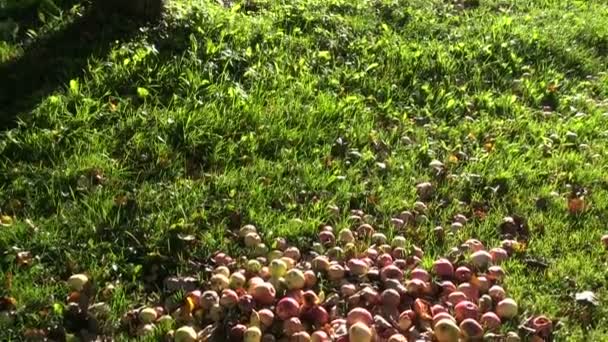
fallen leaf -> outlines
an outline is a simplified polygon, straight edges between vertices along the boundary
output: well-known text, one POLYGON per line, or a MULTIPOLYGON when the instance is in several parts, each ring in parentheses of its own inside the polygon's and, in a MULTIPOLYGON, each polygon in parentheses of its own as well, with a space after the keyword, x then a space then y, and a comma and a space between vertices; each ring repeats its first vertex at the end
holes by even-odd
POLYGON ((571 214, 575 215, 576 214, 580 214, 584 212, 586 208, 584 197, 574 197, 568 199, 568 210, 571 214))
POLYGON ((16 261, 18 266, 30 266, 32 263, 33 257, 30 251, 22 251, 17 253, 16 257, 16 261))
POLYGON ((2 296, 4 297, 0 297, 0 311, 10 311, 15 309, 17 302, 15 298, 8 296, 2 296))
POLYGON ((599 305, 599 301, 596 295, 591 291, 585 291, 577 293, 576 292, 575 298, 576 302, 580 304, 590 305, 594 306, 598 306, 599 305))
POLYGON ((7 215, 1 215, 0 218, 0 224, 1 226, 5 226, 7 227, 12 225, 13 223, 13 218, 7 215))

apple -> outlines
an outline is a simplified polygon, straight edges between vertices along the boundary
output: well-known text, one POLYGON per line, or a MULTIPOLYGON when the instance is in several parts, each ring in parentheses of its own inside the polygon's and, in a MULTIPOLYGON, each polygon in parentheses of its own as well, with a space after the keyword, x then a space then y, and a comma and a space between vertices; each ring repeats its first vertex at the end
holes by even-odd
POLYGON ((406 332, 411 328, 414 322, 416 314, 411 310, 407 310, 402 312, 399 316, 398 322, 398 326, 401 331, 406 332))
POLYGON ((434 327, 434 333, 436 338, 438 342, 458 342, 460 334, 460 329, 453 320, 447 319, 442 319, 437 322, 434 327))
POLYGON ((243 238, 248 234, 253 233, 257 233, 257 231, 256 227, 250 224, 243 226, 239 231, 239 235, 242 239, 243 238))
POLYGON ((406 248, 407 246, 407 241, 405 237, 403 236, 395 236, 391 242, 391 246, 394 248, 398 248, 396 247, 402 248, 406 248))
POLYGON ((471 270, 468 267, 464 266, 459 266, 455 271, 455 277, 458 282, 466 282, 470 280, 473 274, 471 270))
POLYGON ((428 272, 425 270, 421 268, 416 268, 411 271, 410 276, 413 279, 419 279, 425 282, 429 282, 431 278, 428 272))
POLYGON ((352 274, 356 276, 363 276, 367 273, 369 268, 368 264, 364 261, 360 259, 350 259, 347 264, 348 267, 351 273, 352 274))
POLYGON ((175 331, 174 337, 174 341, 177 342, 195 342, 197 339, 197 334, 195 330, 191 327, 189 326, 183 326, 181 327, 175 331))
POLYGON ((517 316, 518 310, 518 306, 516 302, 512 299, 510 298, 505 298, 496 305, 496 312, 498 316, 502 319, 509 319, 513 318, 517 316))
POLYGON ((464 302, 468 300, 468 297, 463 292, 459 291, 454 291, 448 295, 447 301, 453 305, 457 305, 462 302, 464 302))
POLYGON ((83 274, 73 274, 67 281, 67 283, 69 287, 72 291, 82 291, 85 286, 89 281, 89 279, 87 275, 83 274))
POLYGON ((500 266, 492 266, 488 268, 487 273, 487 277, 491 280, 498 282, 502 281, 505 275, 505 273, 502 267, 500 266))
POLYGON ((535 330, 536 335, 540 336, 542 338, 549 338, 553 329, 553 323, 550 319, 545 316, 541 315, 533 318, 530 323, 530 327, 535 330))
POLYGON ((243 341, 246 342, 261 342, 262 337, 262 333, 259 327, 253 326, 249 326, 251 327, 247 328, 243 335, 243 341))
POLYGON ((291 342, 310 342, 311 340, 311 336, 305 331, 301 331, 292 335, 289 340, 291 342))
POLYGON ((394 289, 385 289, 381 294, 381 301, 384 307, 391 309, 397 308, 400 304, 401 298, 400 294, 394 289))
POLYGON ((343 297, 349 297, 355 294, 357 290, 357 288, 354 284, 346 282, 347 283, 342 284, 340 288, 340 292, 343 297))
POLYGON ((285 335, 289 337, 297 333, 305 330, 303 325, 299 318, 295 317, 290 317, 292 318, 289 318, 283 322, 283 330, 285 335))
POLYGON ((301 254, 298 248, 291 246, 293 247, 288 247, 284 252, 284 256, 292 259, 297 262, 298 261, 300 260, 301 256, 301 254))
POLYGON ((317 277, 314 271, 310 270, 308 270, 304 272, 305 282, 305 286, 306 288, 310 288, 314 287, 317 283, 317 277))
POLYGON ((440 321, 444 319, 448 319, 454 321, 452 322, 456 323, 456 319, 451 315, 447 312, 441 312, 434 315, 433 316, 432 321, 432 325, 433 327, 440 321))
POLYGON ((495 332, 498 331, 501 325, 501 321, 499 317, 493 312, 485 312, 481 317, 480 322, 481 324, 486 330, 495 332))
POLYGON ((454 268, 451 262, 444 258, 443 258, 436 260, 433 264, 433 270, 435 274, 441 278, 446 279, 451 279, 454 275, 454 268))
POLYGON ((492 262, 492 255, 488 252, 484 250, 480 250, 475 252, 470 255, 470 260, 473 266, 474 266, 478 269, 486 269, 492 262))
POLYGON ((471 341, 480 340, 483 336, 484 331, 482 327, 476 320, 471 318, 467 318, 460 323, 460 329, 462 334, 468 342, 470 339, 471 341))
POLYGON ((345 275, 345 271, 344 267, 337 263, 331 263, 328 269, 328 278, 333 281, 335 281, 343 279, 345 275))
POLYGON ((271 261, 269 266, 271 275, 274 278, 279 278, 284 276, 287 271, 287 265, 282 259, 278 258, 271 261))
POLYGON ((301 270, 295 268, 288 270, 285 275, 285 279, 286 283, 288 289, 300 289, 304 288, 306 281, 304 274, 301 270))
POLYGON ((309 306, 303 309, 301 313, 301 318, 305 321, 311 324, 317 328, 321 328, 329 322, 329 314, 323 306, 317 305, 312 305, 314 306, 309 306))
POLYGON ((247 279, 243 273, 239 272, 235 272, 230 275, 230 279, 228 281, 230 288, 235 289, 240 289, 244 287, 246 282, 247 282, 247 279))
POLYGON ((330 342, 331 340, 329 336, 325 331, 321 330, 316 330, 318 331, 313 332, 311 336, 311 342, 330 342))
POLYGON ((230 271, 228 267, 224 266, 217 266, 219 267, 215 267, 213 271, 213 274, 222 274, 227 277, 231 276, 230 275, 230 271))
POLYGON ((238 341, 242 341, 244 337, 245 331, 246 333, 247 328, 245 325, 241 324, 237 324, 230 328, 229 335, 229 341, 237 342, 238 341))
POLYGON ((462 301, 455 305, 454 314, 455 317, 458 323, 468 318, 477 319, 479 315, 479 310, 477 305, 470 301, 466 300, 462 301))
POLYGON ((206 291, 201 295, 200 300, 200 305, 204 310, 208 310, 209 309, 214 305, 219 303, 219 299, 220 299, 216 291, 206 291))
POLYGON ((332 231, 330 231, 324 230, 326 231, 321 231, 319 234, 319 240, 321 244, 325 247, 332 247, 335 245, 336 239, 332 231))
POLYGON ((464 244, 468 247, 469 251, 474 252, 481 251, 485 248, 484 247, 483 243, 476 239, 468 239, 464 244))
POLYGON ((487 291, 490 296, 494 301, 495 302, 499 302, 506 298, 506 293, 504 289, 500 286, 498 285, 494 285, 487 291))
POLYGON ((479 297, 479 289, 473 286, 471 283, 465 282, 466 283, 461 283, 458 287, 458 291, 462 292, 467 296, 469 300, 473 301, 477 301, 479 297))
POLYGON ((388 279, 395 279, 402 280, 403 278, 403 271, 397 267, 393 265, 389 265, 384 267, 383 267, 380 272, 380 276, 382 281, 384 282, 388 279))
POLYGON ((498 264, 508 259, 508 254, 506 250, 502 248, 498 247, 497 247, 490 250, 490 253, 492 257, 492 260, 494 264, 498 264))
POLYGON ((256 246, 261 243, 261 238, 257 233, 253 233, 253 232, 246 235, 245 234, 244 240, 246 247, 251 248, 255 247, 256 246))
POLYGON ((347 325, 350 326, 354 325, 356 323, 362 323, 370 327, 374 322, 372 314, 367 310, 363 308, 358 307, 352 309, 347 315, 347 325))
POLYGON ((393 258, 390 254, 386 253, 382 253, 384 254, 380 254, 376 259, 376 263, 378 267, 382 268, 386 266, 391 265, 393 262, 393 258))
POLYGON ((148 308, 141 309, 138 316, 140 321, 145 324, 153 323, 157 319, 158 315, 156 310, 153 308, 148 308))
POLYGON ((339 242, 343 244, 350 243, 355 241, 355 239, 354 235, 352 231, 348 229, 344 229, 340 231, 338 237, 339 242))
POLYGON ((348 342, 372 342, 373 334, 371 328, 363 322, 358 322, 349 327, 348 333, 348 342))
POLYGON ((312 261, 312 267, 314 271, 319 272, 324 272, 328 270, 329 269, 330 263, 329 259, 325 256, 316 256, 312 261))
POLYGON ((220 292, 224 289, 229 288, 230 282, 229 278, 227 277, 223 274, 215 274, 211 276, 210 280, 210 284, 212 289, 218 292, 220 292))
POLYGON ((270 305, 275 302, 276 291, 273 285, 267 282, 263 282, 263 283, 255 285, 253 291, 252 295, 256 303, 263 305, 270 305))
POLYGON ((292 317, 299 316, 300 307, 299 303, 295 299, 288 297, 284 297, 278 301, 276 306, 275 311, 280 320, 286 320, 292 317))

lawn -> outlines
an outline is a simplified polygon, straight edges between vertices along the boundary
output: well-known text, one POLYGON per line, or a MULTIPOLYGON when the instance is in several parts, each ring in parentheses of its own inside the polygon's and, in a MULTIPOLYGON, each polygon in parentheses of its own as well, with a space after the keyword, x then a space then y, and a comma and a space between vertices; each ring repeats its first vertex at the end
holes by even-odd
POLYGON ((521 242, 521 250, 504 264, 506 290, 520 305, 519 322, 539 313, 556 320, 556 341, 608 341, 608 254, 600 239, 608 230, 608 5, 604 1, 494 0, 315 0, 226 2, 173 0, 162 22, 136 27, 118 18, 108 18, 105 25, 87 17, 85 5, 64 8, 60 14, 33 17, 23 22, 4 19, 0 22, 0 213, 3 222, 0 227, 1 341, 20 340, 34 329, 72 330, 66 319, 67 278, 76 273, 86 273, 95 285, 95 301, 107 303, 110 311, 96 329, 102 335, 125 341, 130 337, 119 321, 128 310, 163 301, 163 280, 170 276, 192 276, 203 281, 210 256, 219 250, 237 257, 244 251, 231 232, 254 223, 267 246, 280 236, 306 252, 323 224, 330 224, 337 231, 354 225, 351 210, 363 210, 369 223, 389 237, 400 235, 424 250, 423 264, 428 270, 433 261, 473 237, 489 247, 501 245, 507 216, 523 222, 515 238, 521 242), (397 229, 392 219, 415 208, 417 183, 431 182, 435 194, 425 201, 427 209, 406 229, 397 229), (575 300, 575 293, 593 291, 599 303, 575 300), (457 213, 469 220, 459 231, 450 229, 457 213), (439 239, 434 227, 443 225, 446 237, 439 239))

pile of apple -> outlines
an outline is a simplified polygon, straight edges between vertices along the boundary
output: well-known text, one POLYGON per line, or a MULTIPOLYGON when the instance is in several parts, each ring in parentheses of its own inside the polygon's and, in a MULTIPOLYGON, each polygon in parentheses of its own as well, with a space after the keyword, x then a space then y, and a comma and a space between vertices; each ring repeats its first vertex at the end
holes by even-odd
MULTIPOLYGON (((246 224, 238 233, 250 257, 233 258, 223 253, 212 256, 213 270, 202 289, 189 292, 180 303, 166 302, 164 306, 142 308, 129 313, 130 323, 138 326, 139 334, 144 335, 154 331, 157 325, 168 324, 177 329, 169 331, 168 338, 177 342, 213 340, 214 336, 222 340, 254 342, 265 341, 341 341, 358 342, 381 341, 395 342, 410 341, 429 341, 450 342, 487 339, 520 341, 517 332, 500 333, 505 322, 517 323, 518 307, 516 301, 508 297, 501 285, 505 272, 500 265, 514 250, 518 243, 513 240, 505 240, 500 247, 486 250, 480 241, 472 239, 462 244, 460 258, 439 258, 428 271, 422 267, 423 250, 408 244, 404 236, 395 236, 391 240, 368 224, 361 224, 356 230, 344 229, 336 233, 330 226, 323 227, 310 251, 304 254, 296 247, 287 245, 284 239, 277 239, 275 250, 268 250, 254 226, 246 224)), ((525 326, 538 342, 550 338, 553 322, 543 315, 527 320, 525 326)))

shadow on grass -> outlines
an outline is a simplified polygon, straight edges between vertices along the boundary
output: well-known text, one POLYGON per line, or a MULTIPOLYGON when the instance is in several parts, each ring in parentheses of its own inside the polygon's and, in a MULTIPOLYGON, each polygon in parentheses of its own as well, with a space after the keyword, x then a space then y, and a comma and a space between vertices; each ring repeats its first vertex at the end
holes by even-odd
POLYGON ((131 18, 116 14, 106 14, 100 7, 88 6, 87 11, 63 28, 26 45, 23 54, 0 65, 0 132, 15 127, 20 117, 27 115, 48 95, 74 78, 81 77, 90 57, 103 57, 108 53, 113 43, 118 40, 126 40, 134 36, 143 22, 135 21, 131 18))

